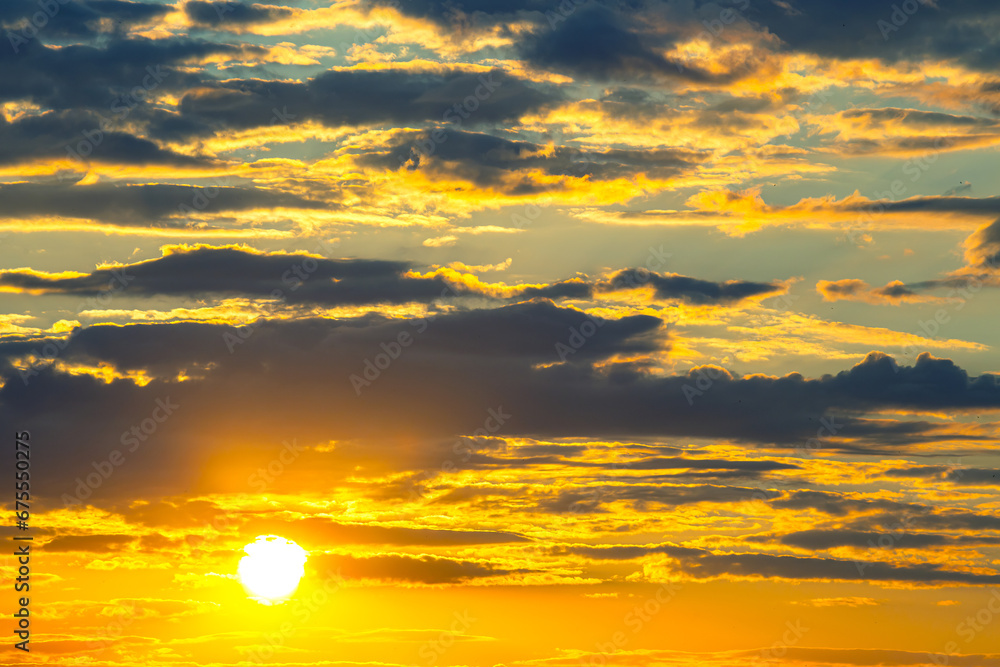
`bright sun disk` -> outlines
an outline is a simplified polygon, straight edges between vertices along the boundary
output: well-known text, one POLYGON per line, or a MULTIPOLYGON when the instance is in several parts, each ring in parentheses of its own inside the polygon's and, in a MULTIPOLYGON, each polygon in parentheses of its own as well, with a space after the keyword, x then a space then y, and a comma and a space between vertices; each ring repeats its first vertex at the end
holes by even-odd
POLYGON ((249 594, 260 602, 267 604, 283 601, 293 593, 304 574, 304 566, 307 559, 307 552, 294 542, 275 535, 261 535, 256 538, 254 542, 246 545, 243 549, 246 554, 239 562, 237 573, 242 584, 249 594))

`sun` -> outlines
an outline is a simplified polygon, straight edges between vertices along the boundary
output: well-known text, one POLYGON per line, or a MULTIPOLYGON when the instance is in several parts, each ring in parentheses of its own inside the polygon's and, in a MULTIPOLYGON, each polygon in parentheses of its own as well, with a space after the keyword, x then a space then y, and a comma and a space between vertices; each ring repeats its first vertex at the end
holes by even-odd
POLYGON ((246 555, 240 560, 237 571, 239 580, 251 597, 264 604, 275 604, 284 601, 295 591, 304 573, 304 566, 307 559, 307 552, 294 542, 275 535, 261 535, 243 548, 246 555))

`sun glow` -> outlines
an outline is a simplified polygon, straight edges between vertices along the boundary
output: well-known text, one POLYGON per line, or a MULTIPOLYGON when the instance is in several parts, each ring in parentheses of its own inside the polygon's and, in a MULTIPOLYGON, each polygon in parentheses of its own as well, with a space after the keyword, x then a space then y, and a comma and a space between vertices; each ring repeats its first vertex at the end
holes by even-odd
POLYGON ((246 545, 243 550, 246 554, 240 561, 237 571, 239 579, 246 590, 253 598, 264 604, 273 604, 282 602, 294 592, 304 574, 304 565, 307 559, 307 552, 294 542, 275 535, 263 535, 257 537, 254 542, 246 545))

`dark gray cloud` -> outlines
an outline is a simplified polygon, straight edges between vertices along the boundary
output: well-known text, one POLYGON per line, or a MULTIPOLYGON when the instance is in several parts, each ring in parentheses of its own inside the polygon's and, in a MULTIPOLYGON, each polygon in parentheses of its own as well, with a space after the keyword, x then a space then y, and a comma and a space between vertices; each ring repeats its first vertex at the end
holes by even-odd
POLYGON ((84 552, 101 553, 118 550, 133 542, 136 538, 130 535, 106 534, 95 534, 93 535, 74 535, 58 536, 45 543, 41 548, 47 552, 84 552))
POLYGON ((698 279, 676 274, 662 274, 636 269, 628 269, 615 274, 602 288, 607 290, 624 289, 648 284, 654 287, 656 297, 662 299, 679 299, 698 304, 721 303, 719 304, 734 303, 755 296, 778 293, 785 291, 785 286, 777 282, 767 283, 734 280, 725 282, 715 282, 698 279))
POLYGON ((961 509, 941 509, 918 503, 908 503, 882 498, 866 498, 825 491, 811 490, 799 490, 776 495, 767 502, 777 509, 804 510, 814 510, 840 518, 855 514, 863 515, 851 521, 847 528, 854 530, 873 532, 897 531, 905 524, 906 531, 984 531, 1000 531, 1000 517, 989 514, 981 514, 961 509))
POLYGON ((676 557, 695 556, 705 553, 700 549, 691 548, 668 544, 650 544, 648 545, 626 545, 604 546, 578 545, 560 545, 552 548, 551 552, 556 555, 571 554, 585 557, 596 560, 631 560, 638 559, 651 554, 664 554, 676 557))
MULTIPOLYGON (((50 111, 36 115, 25 116, 12 122, 0 114, 0 164, 14 164, 31 162, 40 158, 71 159, 77 168, 84 168, 90 161, 117 164, 132 165, 160 164, 193 167, 213 165, 214 160, 185 155, 160 146, 154 142, 130 133, 121 126, 102 124, 104 118, 94 113, 69 111, 59 112, 50 111)), ((25 193, 25 201, 31 201, 27 193, 31 186, 18 184, 25 193)), ((8 192, 15 186, 4 185, 8 192)))
MULTIPOLYGON (((292 194, 252 187, 198 186, 159 184, 122 185, 110 183, 83 185, 65 185, 15 183, 0 185, 0 205, 8 218, 30 218, 38 216, 54 216, 91 219, 98 223, 102 222, 133 226, 186 226, 190 223, 188 213, 203 210, 210 212, 241 211, 259 208, 282 207, 309 209, 328 208, 328 204, 310 200, 292 194)), ((99 284, 106 286, 111 276, 107 271, 97 271, 88 279, 52 282, 48 285, 54 291, 89 293, 99 289, 99 284)), ((182 261, 182 256, 159 259, 160 266, 177 265, 182 261)), ((152 270, 153 274, 165 281, 171 278, 164 273, 152 270)), ((174 275, 173 280, 191 280, 174 275)), ((45 287, 44 281, 38 281, 37 287, 45 287)), ((152 267, 147 266, 144 273, 150 274, 152 267)))
POLYGON ((488 0, 464 0, 458 3, 447 0, 411 0, 401 3, 393 3, 388 0, 369 0, 370 6, 393 6, 406 16, 431 20, 447 28, 457 29, 474 24, 487 25, 503 24, 524 13, 539 15, 554 8, 551 4, 545 0, 513 0, 501 4, 488 0))
POLYGON ((112 123, 122 123, 127 119, 133 122, 149 112, 147 99, 157 91, 183 91, 213 79, 207 74, 178 66, 211 56, 263 55, 266 49, 252 45, 235 45, 188 38, 153 39, 135 37, 127 39, 113 38, 100 47, 83 44, 54 48, 33 40, 16 53, 10 48, 0 49, 0 101, 26 100, 55 111, 71 109, 96 111, 112 123))
POLYGON ((567 2, 562 5, 526 0, 498 5, 479 0, 457 3, 447 0, 423 0, 400 4, 403 14, 433 21, 451 32, 460 33, 470 28, 505 27, 515 20, 534 23, 536 30, 519 44, 524 57, 534 65, 600 80, 640 80, 658 77, 727 83, 756 69, 754 57, 733 64, 723 75, 679 65, 662 55, 678 41, 696 36, 727 43, 752 30, 777 37, 781 49, 846 59, 871 57, 894 63, 901 60, 956 59, 970 67, 992 73, 1000 53, 1000 42, 989 28, 991 19, 996 17, 997 7, 989 0, 960 0, 946 4, 919 1, 883 5, 855 0, 840 3, 764 2, 699 0, 690 4, 663 2, 567 2), (663 23, 670 27, 653 29, 663 23))
POLYGON ((241 26, 268 23, 291 17, 295 12, 291 8, 262 4, 251 4, 227 0, 208 2, 197 0, 184 3, 184 12, 193 22, 201 26, 210 27, 224 30, 230 25, 241 26))
POLYGON ((995 486, 1000 484, 1000 470, 984 468, 947 466, 918 466, 914 467, 898 468, 887 470, 883 474, 889 477, 904 478, 917 478, 932 479, 949 482, 959 485, 976 486, 995 486))
POLYGON ((526 537, 511 532, 493 531, 472 531, 414 528, 365 524, 350 524, 335 522, 325 518, 312 517, 290 521, 267 519, 251 519, 241 528, 245 534, 280 534, 303 545, 313 545, 317 548, 350 544, 363 545, 457 547, 464 546, 530 542, 526 537))
POLYGON ((708 554, 680 560, 680 569, 690 576, 697 578, 704 578, 729 576, 775 578, 799 580, 815 580, 904 582, 929 585, 942 584, 984 585, 1000 583, 1000 574, 983 574, 965 571, 946 569, 942 565, 928 563, 899 565, 881 562, 863 562, 813 557, 784 556, 765 554, 708 554))
MULTIPOLYGON (((570 467, 616 470, 623 468, 633 471, 681 471, 676 473, 644 476, 630 475, 629 480, 634 486, 646 483, 660 483, 668 479, 703 479, 760 478, 773 471, 798 469, 800 466, 772 461, 735 461, 678 457, 633 459, 623 460, 612 463, 597 461, 575 460, 567 455, 561 456, 556 451, 546 454, 524 455, 523 448, 518 448, 513 456, 488 455, 477 452, 470 454, 463 462, 463 468, 474 469, 492 468, 511 469, 558 465, 570 467)), ((600 495, 608 500, 619 498, 642 500, 647 496, 630 496, 627 491, 601 486, 600 495)), ((665 487, 652 492, 656 494, 662 492, 667 498, 675 489, 665 487)), ((636 493, 650 493, 648 489, 636 493)))
POLYGON ((650 82, 657 80, 680 80, 720 84, 730 83, 753 73, 760 65, 759 57, 751 52, 729 58, 725 72, 712 72, 667 58, 663 53, 671 48, 681 33, 671 34, 650 30, 655 22, 647 20, 641 9, 652 10, 654 17, 659 15, 651 6, 613 9, 600 3, 586 3, 558 21, 550 21, 552 27, 534 33, 524 41, 521 48, 523 57, 537 67, 573 74, 583 78, 604 81, 650 82))
MULTIPOLYGON (((37 37, 44 40, 79 39, 90 39, 105 35, 123 35, 134 25, 146 23, 162 17, 171 11, 170 5, 119 0, 59 0, 58 11, 53 12, 45 11, 46 20, 37 32, 37 37)), ((34 33, 29 29, 26 33, 27 21, 44 7, 33 0, 5 0, 0 6, 0 27, 11 32, 1 36, 5 51, 15 45, 22 46, 18 38, 25 39, 34 33)))
POLYGON ((915 533, 902 530, 892 534, 877 532, 837 529, 814 529, 787 534, 777 538, 779 542, 786 545, 811 550, 825 550, 838 547, 852 547, 864 549, 923 549, 929 547, 936 547, 974 545, 993 545, 1000 544, 1000 536, 955 536, 939 534, 915 533))
MULTIPOLYGON (((937 278, 907 283, 890 283, 883 287, 871 289, 872 294, 892 299, 914 296, 924 291, 947 290, 946 297, 963 302, 984 287, 995 287, 1000 285, 1000 219, 985 225, 968 237, 964 243, 966 266, 937 278)), ((987 198, 979 199, 945 196, 911 201, 907 208, 886 210, 908 210, 963 211, 992 214, 1000 207, 998 198, 987 198)), ((844 280, 824 283, 821 292, 846 297, 863 295, 868 287, 861 281, 844 280)), ((893 202, 880 202, 878 206, 892 207, 893 202)))
POLYGON ((998 121, 992 119, 943 113, 893 107, 875 109, 847 109, 840 114, 845 118, 870 120, 873 124, 896 121, 904 126, 925 127, 941 126, 948 127, 954 126, 980 128, 997 128, 998 121))
MULTIPOLYGON (((900 565, 883 562, 865 562, 824 558, 749 553, 717 554, 701 549, 666 544, 656 545, 593 546, 585 545, 564 545, 554 548, 554 553, 579 555, 596 560, 632 560, 655 554, 663 554, 676 561, 675 568, 693 578, 704 578, 734 576, 810 580, 909 582, 917 584, 994 584, 1000 581, 1000 574, 984 574, 948 569, 939 564, 921 563, 900 565)), ((907 536, 900 540, 913 538, 914 549, 937 543, 928 540, 920 541, 920 535, 907 536)), ((869 547, 866 542, 857 546, 869 547)), ((848 541, 848 546, 856 546, 848 541)))
MULTIPOLYGON (((182 129, 190 125, 185 119, 157 107, 151 102, 165 92, 178 95, 211 81, 215 78, 191 64, 208 57, 250 57, 263 55, 267 49, 253 45, 235 45, 188 38, 154 39, 114 35, 95 44, 77 43, 57 48, 33 39, 15 49, 0 48, 0 101, 30 102, 43 110, 10 120, 0 116, 0 163, 15 163, 39 158, 69 157, 83 165, 91 160, 128 164, 207 165, 212 161, 180 154, 165 148, 145 133, 145 128, 154 118, 158 126, 182 129)), ((147 5, 109 0, 107 5, 130 5, 135 13, 147 5)), ((72 11, 73 3, 61 6, 53 21, 72 11)), ((105 3, 91 1, 87 6, 94 7, 105 3)), ((168 8, 163 5, 155 5, 158 12, 168 8)))
MULTIPOLYGON (((127 295, 203 296, 209 294, 269 297, 277 290, 285 302, 296 304, 347 304, 429 302, 461 294, 485 297, 489 294, 463 285, 451 285, 440 277, 421 278, 404 275, 415 266, 408 262, 353 259, 341 260, 318 258, 299 253, 258 253, 236 247, 201 247, 174 251, 162 257, 131 264, 98 269, 82 277, 54 277, 18 270, 0 272, 0 285, 49 294, 100 295, 112 284, 127 295)), ((64 216, 94 218, 128 224, 152 224, 177 211, 178 205, 202 197, 209 188, 165 185, 122 186, 100 185, 67 187, 23 184, 0 185, 0 205, 7 204, 7 216, 18 217, 46 213, 64 216)), ((652 282, 658 298, 727 305, 755 295, 782 290, 782 285, 739 281, 717 283, 676 275, 662 276, 627 269, 610 281, 596 283, 581 279, 515 289, 513 299, 524 300, 538 298, 591 298, 596 290, 609 291, 652 282)), ((289 194, 250 188, 212 188, 211 208, 225 211, 277 206, 315 209, 324 205, 289 194)))
MULTIPOLYGON (((914 366, 896 366, 889 356, 874 353, 850 370, 821 378, 721 377, 691 403, 684 388, 696 386, 698 375, 662 376, 649 374, 641 364, 606 362, 617 355, 635 358, 669 349, 670 340, 657 317, 635 316, 598 323, 582 312, 538 300, 499 308, 451 312, 423 320, 390 320, 372 316, 350 320, 269 321, 242 328, 195 323, 87 327, 76 330, 68 341, 10 340, 0 344, 4 383, 0 390, 0 417, 16 420, 46 442, 67 444, 47 450, 54 459, 36 462, 41 480, 62 492, 114 448, 131 427, 144 421, 164 396, 183 406, 156 430, 156 448, 148 448, 126 476, 113 477, 103 487, 108 492, 120 482, 155 489, 185 485, 215 441, 274 444, 288 437, 284 424, 295 423, 296 436, 305 443, 358 439, 442 438, 481 430, 490 408, 504 413, 503 435, 539 437, 616 437, 664 436, 722 438, 800 448, 817 435, 822 419, 836 424, 837 434, 865 440, 875 451, 898 450, 935 434, 940 426, 908 422, 902 436, 890 420, 868 425, 859 416, 888 408, 972 410, 1000 407, 1000 387, 992 374, 973 377, 950 361, 921 355, 914 366), (40 352, 49 341, 63 363, 94 365, 107 363, 123 371, 143 371, 155 378, 143 387, 124 379, 112 382, 42 366, 29 374, 12 366, 13 360, 40 352)), ((682 489, 646 483, 622 491, 624 500, 648 504, 746 499, 754 490, 716 488, 682 489)), ((843 497, 790 497, 775 503, 818 505, 846 511, 843 497)), ((554 511, 582 500, 563 495, 539 500, 543 510, 554 511)), ((317 458, 316 469, 331 469, 329 456, 317 458)), ((654 460, 650 470, 681 463, 654 460)), ((823 448, 838 450, 836 438, 827 438, 823 448)), ((444 456, 421 464, 439 469, 444 456)), ((755 471, 738 469, 733 474, 752 477, 755 471)))
POLYGON ((473 579, 528 572, 526 570, 512 570, 503 568, 487 562, 451 559, 429 555, 414 556, 401 554, 384 554, 368 557, 344 555, 322 554, 310 558, 310 566, 320 572, 337 573, 347 579, 368 579, 413 582, 427 584, 454 584, 473 579))
POLYGON ((986 215, 996 214, 1000 215, 1000 196, 982 197, 983 198, 952 196, 919 196, 896 201, 880 200, 873 203, 857 203, 847 207, 848 211, 867 212, 939 212, 981 214, 986 215))
POLYGON ((743 15, 779 38, 791 50, 844 59, 875 57, 887 61, 937 59, 957 59, 968 66, 990 72, 995 70, 1000 43, 988 26, 997 13, 997 5, 989 0, 965 0, 944 4, 923 1, 907 3, 907 12, 898 3, 882 4, 856 0, 834 3, 815 3, 800 1, 788 3, 748 3, 743 15))

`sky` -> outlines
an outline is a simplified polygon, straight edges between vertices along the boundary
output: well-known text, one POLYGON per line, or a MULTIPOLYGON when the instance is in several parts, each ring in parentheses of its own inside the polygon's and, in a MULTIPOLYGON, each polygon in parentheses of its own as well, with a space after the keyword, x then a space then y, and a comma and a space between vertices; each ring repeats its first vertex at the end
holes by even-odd
MULTIPOLYGON (((11 615, 0 665, 110 666, 846 667, 878 665, 1000 667, 1000 456, 1000 356, 995 322, 1000 296, 1000 6, 989 0, 730 0, 294 0, 264 4, 194 0, 6 0, 0 4, 0 420, 5 428, 4 478, 30 467, 27 530, 15 526, 15 488, 4 492, 5 615, 30 608, 30 643, 19 649, 11 615), (306 554, 295 593, 263 600, 240 574, 248 545, 264 535, 294 541, 306 554), (30 588, 15 592, 16 549, 30 544, 30 588)), ((256 563, 253 571, 298 580, 290 562, 256 563)))

